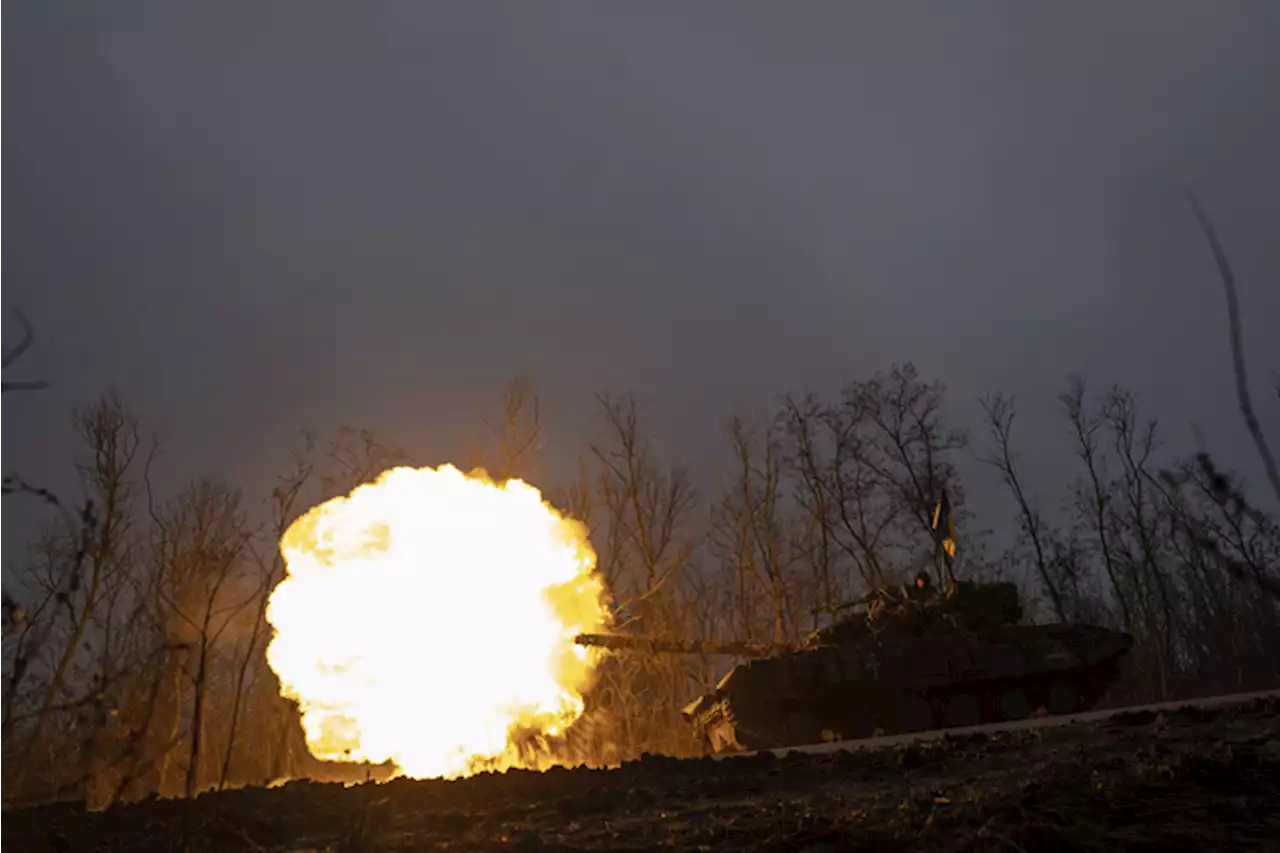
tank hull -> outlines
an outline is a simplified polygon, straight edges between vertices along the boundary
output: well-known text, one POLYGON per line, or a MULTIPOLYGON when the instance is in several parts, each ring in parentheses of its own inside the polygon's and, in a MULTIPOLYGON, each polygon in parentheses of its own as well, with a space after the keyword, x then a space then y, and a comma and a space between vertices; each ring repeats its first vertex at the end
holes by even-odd
POLYGON ((1118 664, 1133 644, 1130 635, 1091 626, 1010 626, 980 633, 956 628, 939 633, 872 637, 750 661, 732 669, 715 690, 687 705, 683 714, 713 753, 782 748, 833 740, 844 740, 1023 719, 1041 708, 1049 713, 1070 713, 1093 708, 1118 678, 1118 664))

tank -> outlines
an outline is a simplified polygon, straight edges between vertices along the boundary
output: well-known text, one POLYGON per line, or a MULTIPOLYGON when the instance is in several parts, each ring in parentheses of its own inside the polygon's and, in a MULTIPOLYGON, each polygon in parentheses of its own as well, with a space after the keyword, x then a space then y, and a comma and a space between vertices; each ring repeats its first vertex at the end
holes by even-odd
POLYGON ((852 615, 846 615, 797 644, 701 641, 602 634, 579 635, 581 645, 669 654, 717 654, 749 658, 731 669, 712 691, 684 707, 683 716, 713 753, 748 751, 1023 719, 1042 709, 1051 714, 1073 713, 1094 707, 1118 677, 1118 664, 1134 643, 1129 634, 1086 624, 1023 625, 1018 590, 1010 583, 959 582, 944 597, 913 590, 897 595, 879 589, 856 603, 852 615))

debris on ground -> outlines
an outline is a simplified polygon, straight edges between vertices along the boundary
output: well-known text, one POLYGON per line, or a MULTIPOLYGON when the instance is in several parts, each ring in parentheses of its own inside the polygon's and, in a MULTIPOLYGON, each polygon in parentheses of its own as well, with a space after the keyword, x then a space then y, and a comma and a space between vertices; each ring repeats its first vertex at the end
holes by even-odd
POLYGON ((648 757, 612 770, 569 769, 484 775, 454 782, 400 780, 351 786, 306 781, 199 796, 195 801, 151 800, 93 814, 67 804, 4 812, 3 845, 5 850, 252 851, 263 853, 393 853, 397 851, 807 851, 1091 851, 1280 850, 1280 699, 1268 698, 1233 707, 1125 713, 1091 724, 966 736, 851 752, 688 760, 648 757))

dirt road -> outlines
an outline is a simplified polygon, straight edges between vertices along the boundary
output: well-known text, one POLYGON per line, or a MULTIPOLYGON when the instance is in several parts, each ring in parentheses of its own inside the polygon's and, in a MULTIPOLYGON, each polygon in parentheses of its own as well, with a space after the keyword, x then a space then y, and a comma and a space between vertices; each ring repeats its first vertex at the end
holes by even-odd
POLYGON ((610 770, 567 769, 482 776, 458 782, 408 781, 352 786, 296 782, 278 788, 230 791, 190 801, 151 801, 92 815, 70 805, 4 812, 2 848, 6 851, 105 851, 239 850, 272 853, 383 851, 708 851, 986 851, 1280 851, 1280 699, 1274 693, 1240 703, 1235 697, 1170 709, 1111 712, 1080 722, 1039 720, 1013 731, 920 734, 911 742, 823 746, 781 757, 766 753, 726 760, 647 759, 610 770))
MULTIPOLYGON (((949 736, 964 737, 975 734, 989 734, 1047 728, 1105 720, 1118 714, 1173 711, 1185 707, 1208 709, 1242 704, 1263 699, 1280 699, 1280 689, 1150 704, 1065 715, 1036 717, 1018 721, 929 731, 820 744, 772 751, 777 757, 791 751, 798 751, 808 754, 819 754, 849 750, 872 749, 938 739, 949 736)), ((737 758, 756 754, 754 752, 720 756, 716 758, 737 758)))

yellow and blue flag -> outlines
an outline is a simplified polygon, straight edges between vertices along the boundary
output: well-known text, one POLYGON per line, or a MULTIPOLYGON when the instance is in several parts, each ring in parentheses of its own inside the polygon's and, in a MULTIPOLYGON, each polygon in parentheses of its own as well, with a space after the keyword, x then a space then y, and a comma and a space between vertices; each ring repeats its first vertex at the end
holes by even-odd
POLYGON ((943 550, 949 558, 954 558, 956 550, 956 535, 954 518, 945 488, 935 510, 932 526, 943 550))

